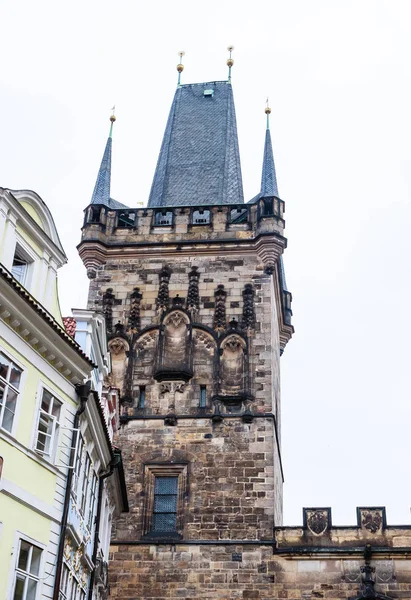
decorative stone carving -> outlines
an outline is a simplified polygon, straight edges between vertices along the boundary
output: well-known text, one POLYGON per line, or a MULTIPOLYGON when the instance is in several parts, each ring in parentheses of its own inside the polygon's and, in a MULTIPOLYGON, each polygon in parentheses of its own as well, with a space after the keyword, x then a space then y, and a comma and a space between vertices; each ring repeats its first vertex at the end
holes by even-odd
POLYGON ((357 516, 358 526, 369 531, 374 534, 380 531, 384 528, 386 524, 385 513, 385 507, 375 507, 369 508, 365 507, 363 508, 357 508, 357 516))
POLYGON ((189 285, 188 290, 186 307, 188 311, 192 313, 193 316, 196 315, 199 310, 200 305, 199 288, 199 278, 198 267, 193 266, 189 274, 189 285))
POLYGON ((122 339, 120 338, 116 338, 109 342, 109 348, 110 352, 117 356, 122 353, 125 353, 128 348, 128 344, 122 339))
POLYGON ((243 311, 242 324, 244 328, 250 329, 254 328, 256 319, 254 302, 254 298, 255 292, 251 284, 246 284, 244 289, 242 293, 243 297, 243 311))
POLYGON ((244 395, 245 391, 245 384, 246 368, 245 353, 246 345, 244 339, 237 334, 233 334, 227 336, 223 341, 220 348, 220 367, 219 380, 220 394, 230 397, 244 395))
POLYGON ((304 527, 308 529, 311 533, 318 536, 324 534, 331 526, 331 512, 329 508, 304 508, 304 527))
POLYGON ((130 296, 130 308, 128 324, 129 329, 135 332, 139 331, 141 326, 140 309, 141 302, 142 298, 142 294, 140 293, 140 289, 136 287, 133 291, 130 296))
POLYGON ((361 577, 361 564, 359 560, 343 560, 343 579, 348 583, 360 583, 362 578, 361 577))
POLYGON ((158 381, 165 380, 171 380, 190 379, 192 374, 191 329, 189 315, 179 310, 168 313, 162 323, 160 331, 160 336, 155 377, 158 381))
POLYGON ((224 285, 219 284, 215 292, 215 306, 213 324, 214 329, 218 331, 224 331, 226 328, 226 301, 227 293, 224 289, 224 285))
POLYGON ((387 583, 391 582, 395 579, 394 574, 394 562, 391 558, 391 560, 379 560, 375 562, 376 582, 379 583, 387 583))
POLYGON ((103 295, 103 312, 105 317, 106 323, 106 330, 108 335, 113 334, 113 308, 115 299, 112 288, 108 288, 103 295))
POLYGON ((158 310, 162 311, 166 310, 169 306, 170 299, 169 296, 169 283, 171 275, 171 270, 168 266, 164 266, 161 271, 159 277, 159 286, 156 304, 158 310))
POLYGON ((129 345, 126 339, 122 337, 116 337, 109 340, 108 344, 108 348, 111 354, 112 369, 110 376, 110 382, 112 386, 118 388, 120 391, 120 396, 124 395, 125 379, 128 363, 129 345))
MULTIPOLYGON (((169 399, 168 408, 169 416, 175 414, 176 398, 177 393, 183 394, 185 390, 187 385, 185 381, 165 381, 160 384, 160 395, 169 394, 169 399)), ((168 423, 173 425, 176 423, 168 423)))

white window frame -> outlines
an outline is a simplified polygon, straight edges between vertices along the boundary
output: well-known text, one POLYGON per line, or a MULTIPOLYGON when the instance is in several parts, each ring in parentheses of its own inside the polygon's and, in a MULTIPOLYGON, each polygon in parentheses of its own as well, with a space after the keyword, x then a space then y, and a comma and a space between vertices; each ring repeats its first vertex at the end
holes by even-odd
POLYGON ((64 403, 58 395, 48 386, 41 382, 38 390, 37 417, 35 421, 36 425, 35 427, 32 446, 34 451, 46 460, 54 463, 57 453, 61 423, 64 422, 63 416, 64 410, 64 403), (40 419, 42 414, 46 415, 52 422, 52 431, 50 437, 49 451, 44 451, 38 448, 37 448, 39 432, 39 427, 40 419), (43 394, 45 391, 52 396, 53 407, 55 401, 59 403, 60 407, 60 411, 58 419, 50 413, 46 413, 41 407, 43 398, 43 394))
POLYGON ((16 578, 18 569, 18 563, 20 551, 20 546, 21 540, 39 548, 42 551, 40 561, 38 582, 35 599, 40 600, 42 597, 42 589, 43 581, 46 576, 45 569, 47 549, 46 545, 32 538, 21 531, 17 530, 14 535, 13 552, 14 556, 12 562, 12 569, 10 569, 9 577, 9 581, 7 598, 13 600, 15 589, 16 578))
POLYGON ((74 459, 73 470, 73 474, 71 490, 72 495, 76 502, 76 504, 78 503, 79 489, 80 482, 82 479, 83 472, 82 465, 82 456, 85 451, 86 445, 85 440, 80 430, 78 430, 76 441, 76 451, 74 459))
POLYGON ((92 468, 91 479, 89 486, 87 506, 87 509, 85 517, 85 522, 86 526, 91 533, 93 529, 94 514, 96 506, 98 494, 99 484, 99 479, 97 473, 92 468))
POLYGON ((11 385, 8 380, 1 378, 0 379, 5 386, 6 391, 10 387, 17 395, 16 404, 12 424, 11 431, 10 431, 3 427, 3 421, 5 406, 5 398, 8 396, 5 394, 0 410, 0 430, 4 431, 10 434, 10 435, 14 435, 16 427, 16 423, 18 416, 18 412, 20 404, 20 400, 25 378, 25 370, 21 363, 14 358, 15 357, 0 345, 0 351, 3 355, 21 371, 20 380, 18 389, 11 385))
POLYGON ((82 588, 80 583, 76 576, 70 567, 66 562, 63 562, 63 567, 61 580, 59 592, 59 600, 85 600, 86 596, 86 591, 82 588), (66 588, 63 592, 63 585, 66 585, 66 588))
POLYGON ((17 238, 12 260, 11 268, 10 270, 12 273, 14 259, 17 253, 19 257, 27 262, 27 267, 24 276, 22 280, 15 278, 22 286, 29 290, 31 286, 35 264, 38 258, 38 255, 34 253, 32 248, 17 234, 17 238))

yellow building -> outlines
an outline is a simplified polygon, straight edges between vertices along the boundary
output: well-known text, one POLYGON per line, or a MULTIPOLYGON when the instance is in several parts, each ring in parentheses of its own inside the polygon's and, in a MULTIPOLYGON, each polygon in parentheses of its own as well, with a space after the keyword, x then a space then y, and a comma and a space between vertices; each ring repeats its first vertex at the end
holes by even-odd
MULTIPOLYGON (((57 271, 67 260, 49 210, 38 195, 30 191, 13 191, 0 188, 0 598, 9 600, 35 600, 53 598, 58 549, 61 544, 61 525, 69 470, 74 466, 76 439, 73 424, 80 404, 76 386, 88 379, 93 364, 72 337, 65 332, 60 312, 57 289, 57 271)), ((86 592, 79 587, 76 598, 84 598, 86 592)))

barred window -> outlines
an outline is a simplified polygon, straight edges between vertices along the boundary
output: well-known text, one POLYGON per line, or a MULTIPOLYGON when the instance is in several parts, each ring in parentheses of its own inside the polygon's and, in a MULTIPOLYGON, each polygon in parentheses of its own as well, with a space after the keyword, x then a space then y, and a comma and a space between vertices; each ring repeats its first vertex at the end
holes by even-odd
POLYGON ((157 532, 172 532, 176 531, 177 504, 178 492, 178 476, 172 477, 156 477, 155 481, 153 519, 152 524, 152 531, 157 532))
POLYGON ((187 464, 154 464, 145 466, 144 486, 145 495, 143 535, 148 538, 152 537, 159 538, 182 538, 184 503, 187 494, 187 464))
POLYGON ((199 408, 205 408, 207 404, 207 389, 205 385, 201 385, 200 388, 199 408))

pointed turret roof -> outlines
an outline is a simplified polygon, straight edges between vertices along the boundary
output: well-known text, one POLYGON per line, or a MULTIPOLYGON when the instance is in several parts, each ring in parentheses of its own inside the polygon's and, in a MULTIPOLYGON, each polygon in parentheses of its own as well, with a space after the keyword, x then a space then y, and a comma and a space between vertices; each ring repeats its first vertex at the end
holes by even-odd
POLYGON ((265 111, 267 116, 267 120, 262 169, 261 184, 260 192, 248 202, 253 203, 263 197, 269 197, 274 196, 279 197, 276 174, 269 123, 269 116, 272 110, 267 106, 265 111))
POLYGON ((149 207, 186 205, 229 204, 243 203, 243 191, 233 93, 231 84, 226 81, 180 85, 176 91, 169 116, 154 176, 148 204, 149 207))
POLYGON ((264 196, 278 196, 278 191, 275 167, 272 146, 270 131, 269 127, 267 125, 265 140, 261 185, 260 193, 264 196))
POLYGON ((115 200, 110 197, 111 171, 112 141, 112 137, 113 125, 116 119, 113 114, 110 119, 111 122, 109 135, 104 152, 97 178, 92 197, 91 204, 101 204, 114 209, 121 208, 128 208, 123 204, 115 200))

